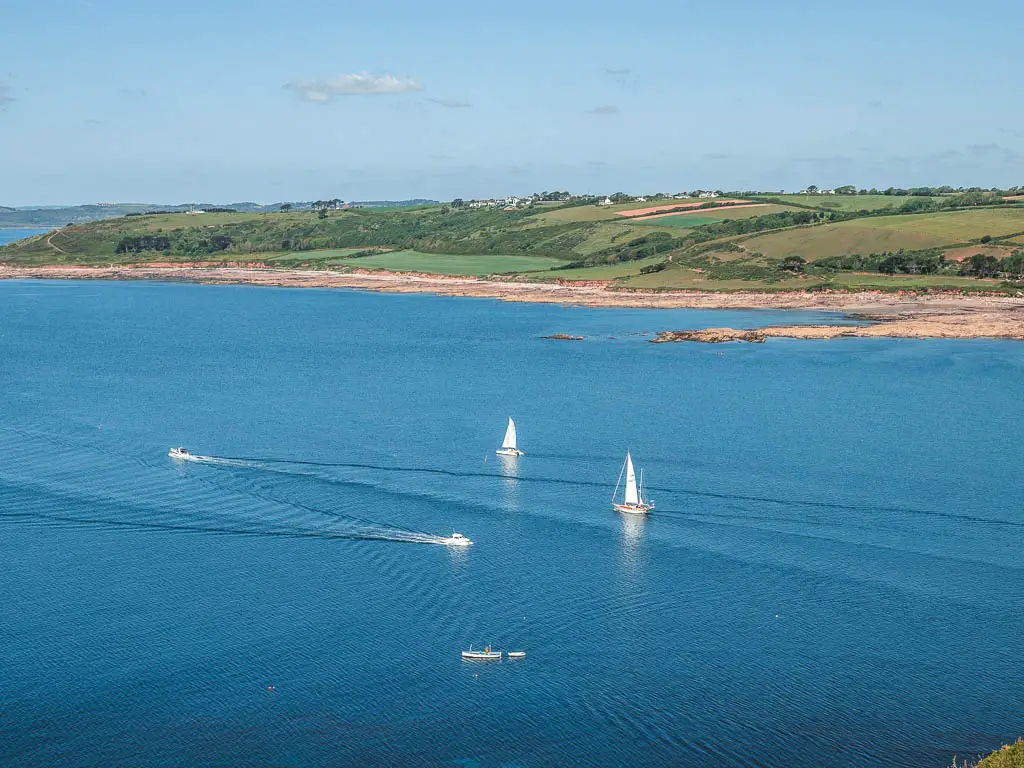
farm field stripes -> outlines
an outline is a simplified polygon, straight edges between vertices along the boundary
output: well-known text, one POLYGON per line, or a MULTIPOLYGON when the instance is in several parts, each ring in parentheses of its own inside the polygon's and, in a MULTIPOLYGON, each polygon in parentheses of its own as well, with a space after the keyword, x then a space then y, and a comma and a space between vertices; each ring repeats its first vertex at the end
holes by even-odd
POLYGON ((616 215, 623 217, 636 217, 641 216, 645 217, 651 214, 658 214, 662 212, 677 212, 681 209, 694 209, 699 210, 702 206, 710 204, 717 205, 767 205, 763 203, 751 203, 742 199, 724 199, 705 200, 701 202, 682 202, 675 204, 658 205, 644 208, 616 211, 616 215))

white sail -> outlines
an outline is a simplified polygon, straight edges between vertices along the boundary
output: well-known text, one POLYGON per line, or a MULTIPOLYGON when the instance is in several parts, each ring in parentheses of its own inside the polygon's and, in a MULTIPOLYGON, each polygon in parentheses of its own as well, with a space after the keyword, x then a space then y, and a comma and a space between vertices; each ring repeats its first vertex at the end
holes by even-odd
POLYGON ((636 477, 630 454, 627 451, 626 464, 626 479, 624 503, 627 505, 637 505, 639 502, 636 477))
POLYGON ((514 422, 510 416, 504 439, 501 447, 504 449, 517 449, 517 442, 516 427, 514 422))

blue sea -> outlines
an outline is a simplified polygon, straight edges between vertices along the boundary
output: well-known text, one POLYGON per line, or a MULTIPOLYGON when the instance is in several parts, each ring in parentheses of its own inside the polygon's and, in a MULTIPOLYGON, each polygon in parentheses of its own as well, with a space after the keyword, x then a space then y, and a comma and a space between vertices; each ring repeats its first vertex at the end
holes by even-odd
POLYGON ((845 339, 720 345, 647 343, 656 330, 826 321, 817 313, 586 309, 416 295, 145 283, 5 281, 0 293, 0 764, 22 767, 289 766, 753 766, 785 768, 940 766, 987 751, 1024 733, 1024 344, 1003 341, 845 339), (613 512, 611 497, 627 448, 643 471, 657 508, 645 519, 613 512), (463 663, 459 653, 471 644, 527 651, 522 662, 463 663), (514 461, 494 456, 511 414, 526 455, 514 461), (166 456, 178 444, 211 460, 179 464, 166 456), (462 551, 434 543, 454 530, 476 542, 462 551), (585 336, 579 343, 542 339, 553 332, 585 336))
POLYGON ((5 244, 51 231, 52 228, 6 228, 0 227, 0 246, 5 244))

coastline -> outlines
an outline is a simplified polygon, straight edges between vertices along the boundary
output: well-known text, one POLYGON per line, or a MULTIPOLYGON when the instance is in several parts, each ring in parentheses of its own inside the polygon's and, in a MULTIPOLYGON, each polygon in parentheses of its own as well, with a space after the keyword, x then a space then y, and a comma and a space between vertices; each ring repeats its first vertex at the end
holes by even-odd
MULTIPOLYGON (((603 282, 575 283, 537 283, 375 271, 340 272, 294 269, 273 269, 243 266, 186 266, 169 264, 101 267, 57 266, 22 267, 0 266, 0 279, 63 279, 144 280, 305 288, 345 288, 388 293, 430 293, 444 296, 486 298, 517 302, 562 304, 600 308, 791 309, 839 312, 874 322, 865 326, 775 326, 759 330, 766 336, 811 339, 847 337, 936 338, 996 338, 1024 340, 1024 298, 958 293, 812 292, 748 292, 724 293, 692 291, 616 291, 603 282)), ((742 329, 714 329, 727 336, 744 333, 742 329)), ((713 339, 663 338, 667 341, 709 341, 713 339)), ((738 337, 715 339, 721 341, 743 340, 738 337)))

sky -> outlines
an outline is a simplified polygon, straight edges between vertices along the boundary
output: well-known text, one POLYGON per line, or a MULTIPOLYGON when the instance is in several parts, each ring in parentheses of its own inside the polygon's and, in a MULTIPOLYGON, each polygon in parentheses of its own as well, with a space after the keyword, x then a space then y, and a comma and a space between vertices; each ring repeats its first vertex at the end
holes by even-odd
POLYGON ((897 0, 826 3, 819 0, 630 0, 486 0, 385 0, 299 4, 265 0, 0 0, 0 205, 49 205, 100 202, 204 202, 492 197, 555 189, 604 194, 709 189, 794 191, 807 186, 1007 186, 1024 184, 1024 109, 1019 58, 1024 1, 897 0))

